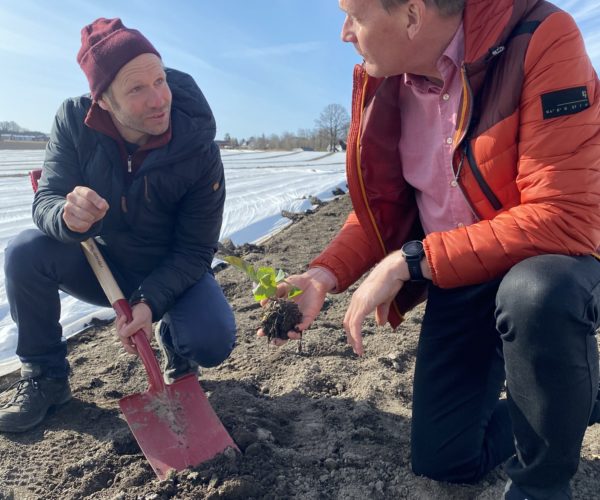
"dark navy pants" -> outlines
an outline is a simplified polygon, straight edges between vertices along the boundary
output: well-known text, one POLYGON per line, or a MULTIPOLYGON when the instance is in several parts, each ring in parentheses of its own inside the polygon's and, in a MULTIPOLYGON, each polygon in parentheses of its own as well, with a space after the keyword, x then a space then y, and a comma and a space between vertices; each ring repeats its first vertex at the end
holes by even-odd
MULTIPOLYGON (((79 244, 64 244, 47 236, 36 228, 21 233, 8 244, 5 253, 5 284, 12 317, 18 328, 17 354, 21 361, 40 365, 47 376, 60 377, 69 373, 66 344, 62 339, 62 329, 59 322, 60 314, 59 289, 85 302, 102 306, 110 306, 87 261, 79 244)), ((174 305, 162 318, 168 327, 171 343, 178 354, 205 367, 216 366, 228 357, 235 344, 236 327, 233 313, 213 275, 208 272, 194 285, 181 295, 174 305)), ((142 279, 127 275, 113 263, 107 262, 125 296, 129 296, 139 285, 142 279)))
POLYGON ((513 267, 503 278, 485 284, 452 289, 430 288, 418 349, 414 383, 412 433, 412 465, 415 472, 438 480, 454 482, 474 482, 496 466, 508 460, 504 468, 515 484, 534 498, 544 498, 567 484, 577 470, 582 442, 597 395, 599 374, 598 349, 595 333, 600 324, 600 262, 590 256, 579 257, 545 255, 528 259, 513 267), (506 379, 507 399, 498 399, 506 379))

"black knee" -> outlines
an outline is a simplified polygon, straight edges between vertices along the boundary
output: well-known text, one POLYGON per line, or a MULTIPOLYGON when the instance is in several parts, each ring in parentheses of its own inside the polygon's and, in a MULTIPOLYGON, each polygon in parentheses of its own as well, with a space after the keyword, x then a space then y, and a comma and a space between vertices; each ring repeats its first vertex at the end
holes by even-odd
POLYGON ((7 279, 18 280, 29 276, 34 262, 44 253, 40 253, 40 240, 47 237, 37 229, 28 229, 18 234, 14 239, 10 240, 5 250, 4 272, 7 279))
POLYGON ((193 360, 201 366, 208 368, 217 366, 227 359, 231 353, 235 345, 236 331, 235 323, 232 318, 228 322, 228 318, 224 318, 216 323, 217 327, 208 331, 204 331, 202 335, 188 335, 183 338, 179 338, 175 340, 176 347, 179 354, 187 359, 193 360))
POLYGON ((411 466, 413 471, 416 475, 423 476, 436 481, 453 483, 458 484, 472 484, 477 482, 486 474, 476 465, 472 465, 457 463, 455 458, 448 457, 432 454, 424 454, 420 456, 413 451, 411 459, 411 466))
POLYGON ((527 340, 545 342, 551 341, 554 335, 563 336, 562 329, 566 321, 582 315, 584 305, 587 301, 584 296, 585 292, 572 277, 567 256, 546 255, 526 259, 512 268, 502 280, 496 298, 496 326, 505 341, 513 341, 516 334, 530 336, 527 340))

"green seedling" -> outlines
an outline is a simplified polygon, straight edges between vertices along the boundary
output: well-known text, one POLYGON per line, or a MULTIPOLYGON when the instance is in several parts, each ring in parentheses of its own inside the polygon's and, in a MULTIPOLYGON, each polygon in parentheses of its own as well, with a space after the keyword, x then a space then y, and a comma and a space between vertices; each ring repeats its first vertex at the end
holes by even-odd
MULTIPOLYGON (((277 272, 273 267, 260 267, 256 270, 253 265, 236 256, 225 256, 223 260, 246 273, 250 280, 254 283, 253 294, 256 301, 275 298, 277 293, 277 285, 282 282, 285 282, 285 273, 280 268, 277 272)), ((301 294, 303 291, 289 283, 290 287, 287 297, 288 300, 301 294)))
POLYGON ((268 300, 261 321, 262 328, 269 341, 273 338, 287 339, 288 331, 297 330, 296 325, 302 321, 302 315, 297 304, 289 300, 301 294, 303 291, 285 280, 285 274, 281 269, 277 270, 271 267, 260 267, 256 268, 251 264, 236 256, 224 256, 224 261, 244 272, 253 283, 252 293, 256 301, 268 300), (277 285, 284 282, 288 284, 289 290, 285 298, 277 298, 277 285))

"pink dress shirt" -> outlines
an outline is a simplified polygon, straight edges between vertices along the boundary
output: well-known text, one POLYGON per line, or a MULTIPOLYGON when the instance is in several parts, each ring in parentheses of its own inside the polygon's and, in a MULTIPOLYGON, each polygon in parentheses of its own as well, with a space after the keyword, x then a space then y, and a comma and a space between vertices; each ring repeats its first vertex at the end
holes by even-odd
POLYGON ((453 148, 453 140, 462 88, 460 68, 464 58, 464 33, 462 23, 452 40, 438 61, 437 67, 443 78, 442 87, 422 76, 404 75, 404 84, 400 86, 399 104, 401 109, 401 136, 399 147, 404 179, 416 189, 416 199, 422 224, 426 234, 431 232, 444 231, 471 224, 477 220, 465 199, 454 177, 451 164, 453 148))

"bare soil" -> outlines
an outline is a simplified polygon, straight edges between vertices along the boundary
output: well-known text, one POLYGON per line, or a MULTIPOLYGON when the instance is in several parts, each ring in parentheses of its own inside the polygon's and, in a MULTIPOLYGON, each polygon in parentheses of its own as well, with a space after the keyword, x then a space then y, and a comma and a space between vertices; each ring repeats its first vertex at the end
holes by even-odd
MULTIPOLYGON (((410 445, 411 398, 414 358, 423 307, 413 311, 397 330, 377 327, 371 319, 364 325, 366 356, 358 359, 346 344, 341 324, 351 294, 347 293, 330 297, 315 324, 305 333, 301 354, 294 341, 277 350, 254 336, 262 312, 251 296, 249 283, 235 269, 227 268, 216 274, 237 315, 239 342, 230 358, 218 368, 203 370, 200 381, 212 405, 241 450, 241 454, 230 452, 196 468, 173 475, 159 483, 141 452, 119 410, 118 401, 122 396, 146 390, 146 380, 140 361, 125 354, 116 342, 113 325, 91 329, 70 342, 69 358, 72 365, 73 400, 52 413, 45 423, 24 435, 0 435, 0 499, 52 499, 272 499, 471 499, 488 500, 501 498, 506 476, 498 468, 476 485, 450 485, 415 476, 410 469, 410 445)), ((261 246, 245 245, 244 258, 257 264, 281 267, 288 273, 300 272, 338 230, 351 206, 347 197, 342 197, 319 208, 315 214, 305 216, 261 246)), ((575 499, 600 499, 600 425, 595 425, 586 434, 580 466, 573 483, 575 499)), ((5 387, 15 375, 0 380, 0 387, 5 387)))

